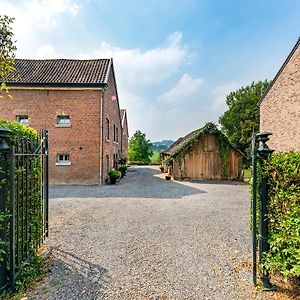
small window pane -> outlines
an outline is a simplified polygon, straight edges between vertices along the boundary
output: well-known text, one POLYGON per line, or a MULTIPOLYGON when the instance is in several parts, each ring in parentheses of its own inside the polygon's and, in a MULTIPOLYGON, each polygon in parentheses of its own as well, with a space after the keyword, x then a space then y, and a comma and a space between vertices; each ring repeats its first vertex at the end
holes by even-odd
POLYGON ((29 120, 27 115, 23 115, 25 116, 17 116, 17 118, 18 122, 19 122, 24 125, 28 125, 29 124, 29 120))
POLYGON ((110 136, 109 129, 109 125, 110 127, 109 122, 109 121, 106 117, 106 128, 105 132, 106 140, 109 140, 109 134, 110 136))
POLYGON ((70 155, 68 154, 58 154, 57 157, 58 162, 69 162, 70 160, 70 155))
POLYGON ((70 125, 70 116, 58 116, 57 119, 57 124, 60 125, 70 125))

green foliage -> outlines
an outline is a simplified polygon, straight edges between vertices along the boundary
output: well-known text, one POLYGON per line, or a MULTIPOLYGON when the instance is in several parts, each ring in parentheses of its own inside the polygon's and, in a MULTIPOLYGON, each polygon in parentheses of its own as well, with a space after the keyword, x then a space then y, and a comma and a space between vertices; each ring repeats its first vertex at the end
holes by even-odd
POLYGON ((26 126, 23 125, 18 122, 12 121, 5 121, 1 119, 0 120, 0 127, 6 128, 11 130, 11 134, 9 139, 11 143, 15 144, 18 139, 23 138, 32 139, 36 139, 38 136, 37 131, 34 129, 30 127, 26 126))
POLYGON ((30 286, 38 281, 42 280, 46 276, 47 261, 41 257, 34 255, 29 261, 22 263, 21 271, 16 282, 16 287, 15 291, 5 291, 1 296, 5 299, 9 300, 23 299, 23 294, 30 286))
POLYGON ((121 177, 124 177, 127 171, 128 167, 125 165, 121 165, 118 170, 119 171, 121 172, 121 177))
MULTIPOLYGON (((216 138, 216 142, 218 150, 220 155, 222 167, 222 177, 227 178, 230 149, 231 151, 232 147, 225 135, 217 128, 216 124, 209 122, 203 128, 199 130, 195 137, 187 142, 179 149, 176 152, 173 156, 178 162, 181 169, 181 173, 184 174, 184 170, 181 168, 183 160, 195 143, 203 138, 205 134, 209 133, 214 135, 216 138)), ((172 157, 166 159, 165 164, 169 166, 172 162, 172 157)))
MULTIPOLYGON (((21 247, 30 255, 35 256, 38 247, 43 240, 43 201, 41 193, 41 180, 42 170, 41 157, 38 155, 26 155, 21 157, 17 157, 15 161, 16 165, 15 172, 15 196, 16 206, 19 210, 19 214, 16 215, 16 234, 15 238, 16 242, 19 241, 19 245, 24 245, 17 248, 19 252, 15 254, 19 257, 22 257, 20 263, 25 264, 24 268, 28 271, 27 263, 21 261, 27 257, 21 255, 21 247)), ((36 130, 23 125, 18 122, 7 122, 0 119, 0 126, 11 130, 11 134, 9 138, 9 144, 14 145, 17 153, 30 154, 40 146, 40 140, 36 131, 36 130), (30 147, 25 147, 25 144, 32 146, 30 147)), ((10 212, 0 214, 0 225, 2 219, 8 217, 10 212)), ((10 191, 9 188, 7 199, 8 203, 7 207, 9 207, 10 191)), ((1 257, 7 253, 2 251, 0 254, 1 257)), ((4 249, 9 253, 10 249, 4 249)), ((0 240, 0 244, 4 242, 0 240)), ((21 280, 20 276, 17 280, 21 280)), ((24 277, 23 281, 26 281, 24 277)))
POLYGON ((161 156, 161 151, 159 150, 154 150, 152 155, 151 158, 151 164, 159 164, 161 163, 161 159, 160 154, 161 156))
POLYGON ((247 169, 243 169, 244 179, 243 177, 244 182, 249 183, 251 180, 251 168, 245 168, 247 169))
POLYGON ((122 166, 126 165, 127 161, 127 157, 126 157, 122 155, 121 155, 117 162, 118 164, 122 166))
POLYGON ((276 271, 280 273, 286 278, 290 276, 300 276, 300 187, 300 153, 292 151, 288 153, 280 153, 272 155, 264 170, 270 179, 268 213, 270 237, 269 235, 270 250, 265 258, 264 267, 271 271, 276 271))
POLYGON ((114 168, 110 169, 107 173, 107 174, 109 178, 111 183, 115 183, 117 179, 119 179, 121 176, 122 175, 120 171, 116 170, 114 168))
POLYGON ((13 34, 11 26, 12 22, 13 24, 14 19, 7 16, 0 16, 0 83, 1 81, 0 88, 0 98, 3 98, 2 92, 4 91, 10 97, 8 88, 5 83, 5 81, 11 72, 15 70, 14 65, 14 52, 16 49, 13 39, 13 34))
POLYGON ((146 135, 140 131, 139 130, 135 132, 135 133, 129 142, 128 157, 130 163, 133 164, 149 164, 151 161, 150 157, 151 157, 153 153, 152 149, 152 145, 149 140, 146 139, 146 135))
POLYGON ((253 82, 250 86, 243 87, 236 91, 229 94, 226 98, 228 109, 219 119, 219 123, 221 124, 222 130, 226 135, 230 141, 232 143, 238 147, 238 148, 250 158, 250 148, 253 129, 257 133, 259 130, 259 108, 257 105, 262 95, 266 90, 271 82, 266 81, 253 82))

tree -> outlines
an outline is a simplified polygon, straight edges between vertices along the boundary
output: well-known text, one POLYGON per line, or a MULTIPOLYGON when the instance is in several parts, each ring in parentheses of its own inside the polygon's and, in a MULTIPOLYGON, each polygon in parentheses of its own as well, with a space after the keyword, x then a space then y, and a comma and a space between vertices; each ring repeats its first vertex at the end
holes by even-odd
POLYGON ((151 157, 153 153, 152 149, 152 145, 149 140, 146 139, 146 135, 140 131, 138 129, 132 137, 129 142, 128 157, 130 163, 141 164, 149 164, 151 161, 150 157, 151 157))
POLYGON ((219 118, 219 122, 223 131, 231 142, 236 145, 239 149, 249 157, 251 140, 253 130, 258 133, 259 129, 259 110, 258 103, 264 93, 270 84, 266 79, 265 81, 253 82, 250 86, 243 87, 236 91, 229 94, 226 98, 226 102, 228 106, 228 110, 219 118))
POLYGON ((11 26, 12 22, 13 24, 14 19, 7 16, 0 16, 0 83, 1 81, 0 90, 0 98, 4 97, 2 94, 4 90, 10 97, 8 89, 5 83, 10 73, 15 70, 14 65, 14 51, 16 51, 16 46, 14 45, 13 34, 11 26))

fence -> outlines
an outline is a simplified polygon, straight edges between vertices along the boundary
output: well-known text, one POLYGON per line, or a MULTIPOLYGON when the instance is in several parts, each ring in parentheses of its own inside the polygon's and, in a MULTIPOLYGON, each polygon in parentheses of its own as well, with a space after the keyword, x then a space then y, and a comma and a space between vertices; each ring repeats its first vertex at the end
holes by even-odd
POLYGON ((14 289, 16 280, 25 262, 29 260, 32 255, 34 255, 48 234, 48 133, 45 129, 41 130, 40 136, 33 138, 16 138, 13 142, 10 138, 10 131, 0 127, 0 292, 5 289, 9 288, 14 289))

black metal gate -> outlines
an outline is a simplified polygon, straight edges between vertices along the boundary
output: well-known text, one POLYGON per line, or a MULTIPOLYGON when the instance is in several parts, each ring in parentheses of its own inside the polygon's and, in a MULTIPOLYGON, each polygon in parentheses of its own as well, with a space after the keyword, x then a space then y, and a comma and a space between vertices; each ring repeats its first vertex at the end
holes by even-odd
POLYGON ((11 134, 9 130, 0 127, 0 211, 1 215, 0 222, 0 291, 7 288, 14 289, 17 276, 18 276, 24 263, 29 260, 32 255, 34 255, 48 234, 48 213, 49 207, 48 186, 48 133, 46 129, 41 130, 39 137, 27 138, 11 138, 11 134))

